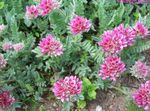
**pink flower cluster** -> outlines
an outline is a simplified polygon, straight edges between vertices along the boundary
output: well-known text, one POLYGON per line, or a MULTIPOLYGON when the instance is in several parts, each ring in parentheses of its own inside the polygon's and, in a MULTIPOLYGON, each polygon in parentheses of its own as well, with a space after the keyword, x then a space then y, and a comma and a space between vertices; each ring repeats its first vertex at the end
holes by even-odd
POLYGON ((148 111, 150 110, 150 81, 148 81, 144 84, 142 84, 140 88, 134 92, 132 96, 133 98, 133 99, 138 106, 139 108, 143 108, 148 111))
POLYGON ((25 13, 26 18, 30 19, 37 18, 39 14, 38 7, 34 5, 30 5, 32 6, 27 6, 26 9, 26 15, 25 13))
POLYGON ((143 36, 148 35, 149 32, 147 27, 145 27, 143 23, 138 21, 134 27, 133 29, 135 32, 136 36, 143 36))
POLYGON ((104 51, 105 52, 109 54, 116 54, 118 53, 128 46, 132 46, 135 41, 136 40, 134 40, 136 36, 144 36, 148 34, 149 32, 148 33, 148 28, 145 27, 141 22, 137 22, 135 26, 134 27, 134 28, 127 27, 126 29, 123 25, 123 24, 120 25, 112 30, 106 31, 102 36, 102 41, 97 43, 99 44, 97 45, 101 46, 104 51))
POLYGON ((2 47, 3 51, 7 51, 13 48, 13 44, 10 42, 6 42, 2 44, 2 47))
POLYGON ((27 19, 31 19, 36 18, 40 15, 44 16, 48 14, 55 9, 59 7, 59 2, 56 0, 41 0, 39 4, 37 6, 33 5, 29 6, 26 7, 26 14, 25 14, 27 19))
POLYGON ((90 21, 86 18, 84 18, 80 16, 76 16, 71 20, 69 26, 70 24, 70 30, 73 35, 75 35, 80 34, 84 32, 88 32, 90 30, 91 26, 91 25, 90 21))
POLYGON ((6 67, 7 63, 8 62, 4 59, 3 54, 0 53, 0 70, 6 67))
POLYGON ((149 67, 144 63, 140 61, 136 61, 134 65, 135 66, 132 66, 131 70, 131 74, 136 77, 139 78, 145 78, 149 73, 149 67))
POLYGON ((130 46, 134 43, 135 33, 131 28, 124 28, 124 27, 122 24, 112 30, 104 32, 104 34, 102 36, 102 41, 97 43, 99 44, 97 45, 101 46, 104 51, 109 54, 116 54, 123 50, 125 47, 130 46))
POLYGON ((125 65, 121 60, 121 59, 116 56, 109 56, 105 58, 104 62, 101 66, 101 68, 99 72, 99 76, 103 78, 101 79, 105 79, 104 80, 109 78, 111 80, 115 81, 117 77, 119 77, 121 73, 123 73, 124 72, 126 68, 125 69, 125 65))
POLYGON ((63 49, 64 51, 62 43, 54 38, 51 34, 49 34, 45 37, 47 38, 44 38, 40 41, 39 46, 40 49, 43 54, 48 54, 50 56, 59 56, 63 54, 63 49))
POLYGON ((2 91, 4 92, 0 93, 0 107, 4 108, 8 108, 9 107, 15 102, 15 98, 11 96, 10 92, 8 91, 2 91))
POLYGON ((17 52, 21 51, 24 47, 24 43, 18 43, 13 45, 13 49, 17 52))
POLYGON ((6 43, 2 44, 2 48, 4 51, 8 51, 12 49, 13 49, 17 52, 21 51, 24 47, 24 43, 19 43, 13 44, 10 42, 4 42, 6 43))
POLYGON ((59 7, 59 5, 58 1, 54 0, 41 0, 41 3, 39 4, 40 14, 43 16, 47 15, 49 13, 55 9, 59 7))
POLYGON ((6 26, 3 24, 1 24, 0 27, 0 33, 1 33, 5 30, 6 26))
POLYGON ((71 97, 81 93, 82 89, 82 81, 78 80, 80 79, 75 76, 68 76, 63 79, 58 80, 54 85, 53 91, 55 96, 59 99, 61 99, 62 103, 64 101, 68 101, 72 98, 71 97))

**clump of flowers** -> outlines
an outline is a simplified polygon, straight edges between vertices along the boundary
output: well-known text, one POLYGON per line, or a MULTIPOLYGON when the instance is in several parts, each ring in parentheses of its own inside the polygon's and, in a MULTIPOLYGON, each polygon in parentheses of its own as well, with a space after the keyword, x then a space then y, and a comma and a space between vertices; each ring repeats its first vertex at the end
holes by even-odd
POLYGON ((32 19, 37 18, 39 14, 38 7, 34 5, 30 5, 32 6, 27 6, 26 9, 26 14, 25 15, 27 19, 32 19))
POLYGON ((79 16, 75 16, 70 22, 70 30, 73 35, 80 34, 84 32, 88 32, 90 30, 91 26, 90 20, 89 20, 86 18, 79 16))
POLYGON ((3 108, 7 108, 11 106, 15 101, 15 98, 11 96, 10 92, 8 91, 4 91, 0 93, 0 107, 3 108))
POLYGON ((101 46, 104 51, 105 52, 111 54, 116 54, 123 50, 125 47, 133 45, 135 36, 135 33, 131 28, 127 27, 129 28, 124 28, 123 24, 120 25, 112 30, 107 31, 106 30, 102 36, 102 41, 97 43, 99 44, 97 45, 101 46))
POLYGON ((125 45, 125 47, 130 46, 132 46, 134 44, 135 40, 134 40, 136 36, 134 30, 130 27, 126 27, 126 29, 122 23, 121 26, 120 24, 117 28, 116 26, 113 31, 114 31, 114 33, 122 35, 122 37, 124 37, 126 42, 125 43, 124 47, 125 45))
POLYGON ((13 44, 10 42, 6 42, 2 44, 2 47, 3 51, 7 51, 13 48, 13 44))
POLYGON ((141 87, 134 92, 132 96, 133 98, 133 99, 138 106, 139 108, 143 108, 148 111, 150 110, 150 81, 145 82, 147 83, 141 85, 141 87))
POLYGON ((59 7, 59 2, 56 0, 41 0, 40 4, 39 5, 40 14, 43 16, 47 15, 48 14, 55 9, 59 7))
POLYGON ((135 66, 132 66, 131 70, 131 74, 136 77, 139 78, 145 78, 149 73, 149 67, 144 63, 140 61, 136 61, 134 65, 135 66))
POLYGON ((138 36, 144 36, 148 34, 149 32, 147 27, 145 27, 143 23, 138 21, 134 27, 135 34, 138 36))
POLYGON ((0 27, 0 33, 1 33, 5 30, 6 26, 3 24, 1 24, 0 27))
POLYGON ((63 79, 58 80, 54 85, 53 91, 55 96, 59 99, 61 99, 62 103, 64 101, 69 101, 71 98, 72 97, 76 95, 81 93, 82 89, 82 81, 78 78, 75 76, 68 76, 63 79))
POLYGON ((121 73, 123 73, 124 72, 126 68, 125 69, 125 65, 121 60, 121 59, 116 56, 109 56, 105 58, 104 62, 101 66, 100 68, 101 68, 99 72, 99 76, 103 78, 101 79, 105 79, 104 80, 109 78, 111 80, 115 81, 117 77, 119 77, 121 73))
POLYGON ((13 49, 17 52, 21 51, 24 47, 24 43, 18 43, 13 45, 13 49))
POLYGON ((7 61, 4 59, 3 54, 0 53, 0 70, 6 67, 7 61))
POLYGON ((54 38, 51 34, 49 34, 45 37, 47 38, 44 38, 40 41, 39 46, 40 49, 43 54, 48 54, 50 56, 59 56, 63 54, 63 49, 64 51, 62 43, 54 38))

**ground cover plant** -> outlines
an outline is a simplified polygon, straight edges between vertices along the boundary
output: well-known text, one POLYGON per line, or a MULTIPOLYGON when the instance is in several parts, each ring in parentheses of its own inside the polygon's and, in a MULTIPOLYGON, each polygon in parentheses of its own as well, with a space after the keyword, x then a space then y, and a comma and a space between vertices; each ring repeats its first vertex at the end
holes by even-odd
MULTIPOLYGON (((150 111, 150 80, 149 61, 146 57, 145 52, 148 52, 150 48, 150 43, 149 39, 150 35, 150 5, 148 0, 2 0, 0 3, 0 110, 17 111, 72 111, 79 110, 77 111, 87 110, 88 104, 93 100, 97 99, 99 92, 108 92, 119 93, 119 95, 123 95, 127 104, 125 104, 126 108, 119 111, 150 111), (127 80, 134 79, 130 84, 137 82, 137 87, 126 86, 125 77, 127 80), (54 108, 48 109, 44 103, 45 100, 50 102, 47 104, 55 103, 54 108)), ((99 105, 96 110, 103 110, 99 105)), ((104 109, 106 111, 110 111, 110 109, 104 109)), ((95 109, 89 109, 94 111, 95 109)))

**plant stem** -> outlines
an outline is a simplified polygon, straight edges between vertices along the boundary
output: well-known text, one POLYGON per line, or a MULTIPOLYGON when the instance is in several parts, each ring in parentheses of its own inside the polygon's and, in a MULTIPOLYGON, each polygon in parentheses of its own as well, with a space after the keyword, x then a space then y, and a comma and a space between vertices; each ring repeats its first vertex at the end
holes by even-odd
POLYGON ((71 104, 70 101, 65 101, 63 105, 63 107, 62 111, 70 111, 71 104))
POLYGON ((111 88, 116 90, 120 92, 125 95, 129 95, 127 93, 120 88, 113 86, 111 86, 111 88))

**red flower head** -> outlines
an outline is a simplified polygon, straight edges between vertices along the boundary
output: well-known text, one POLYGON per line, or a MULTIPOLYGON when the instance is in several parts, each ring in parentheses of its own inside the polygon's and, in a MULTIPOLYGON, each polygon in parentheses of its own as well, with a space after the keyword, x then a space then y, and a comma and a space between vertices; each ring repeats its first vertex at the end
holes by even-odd
POLYGON ((105 58, 104 62, 101 66, 101 68, 99 72, 99 76, 103 78, 101 79, 105 79, 104 80, 109 78, 111 80, 115 81, 117 77, 119 77, 121 73, 123 73, 125 70, 125 65, 121 60, 121 59, 116 56, 109 56, 105 58))
POLYGON ((15 102, 15 98, 14 98, 11 96, 9 91, 2 91, 4 92, 0 93, 0 107, 4 108, 8 108, 9 107, 15 102))
POLYGON ((75 76, 68 76, 70 77, 66 77, 63 79, 58 80, 54 85, 53 91, 55 95, 59 100, 60 98, 62 102, 65 101, 69 101, 69 100, 71 97, 81 93, 82 87, 82 81, 78 80, 80 79, 75 76))

